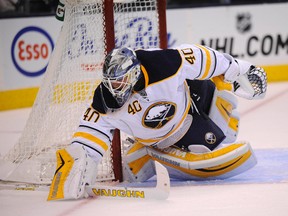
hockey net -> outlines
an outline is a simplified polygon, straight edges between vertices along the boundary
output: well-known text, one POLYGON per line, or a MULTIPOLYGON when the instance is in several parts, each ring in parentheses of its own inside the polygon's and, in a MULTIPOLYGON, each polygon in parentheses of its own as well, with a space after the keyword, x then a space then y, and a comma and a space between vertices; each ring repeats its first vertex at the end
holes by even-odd
MULTIPOLYGON (((65 17, 62 29, 46 71, 43 81, 23 132, 18 142, 0 161, 0 180, 5 181, 25 182, 36 184, 50 184, 56 167, 55 151, 65 147, 70 143, 72 136, 78 125, 81 116, 91 102, 94 90, 100 82, 103 62, 105 55, 114 47, 127 46, 135 48, 165 47, 167 42, 165 9, 166 5, 165 0, 119 0, 115 1, 109 0, 65 0, 65 17)), ((121 172, 121 157, 121 149, 116 137, 111 148, 107 152, 98 168, 98 181, 117 179, 114 173, 121 172)))

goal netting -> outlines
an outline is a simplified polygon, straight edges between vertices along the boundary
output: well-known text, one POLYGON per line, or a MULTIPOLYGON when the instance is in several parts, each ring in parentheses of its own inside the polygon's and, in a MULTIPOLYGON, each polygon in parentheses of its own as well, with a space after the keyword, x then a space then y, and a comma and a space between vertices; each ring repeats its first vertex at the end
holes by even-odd
MULTIPOLYGON (((119 0, 115 1, 109 0, 65 0, 65 17, 62 29, 46 71, 43 81, 23 132, 18 142, 0 161, 0 179, 6 181, 15 181, 39 184, 50 184, 56 168, 56 159, 55 154, 56 150, 63 148, 69 144, 73 134, 77 127, 81 116, 91 102, 94 90, 100 82, 103 62, 105 55, 114 47, 127 46, 135 48, 165 47, 167 38, 165 19, 165 0, 119 0)), ((119 147, 116 154, 112 146, 105 156, 98 169, 98 181, 115 179, 114 173, 121 168, 113 163, 113 158, 119 154, 119 147)), ((114 145, 119 146, 119 141, 115 138, 114 145)))

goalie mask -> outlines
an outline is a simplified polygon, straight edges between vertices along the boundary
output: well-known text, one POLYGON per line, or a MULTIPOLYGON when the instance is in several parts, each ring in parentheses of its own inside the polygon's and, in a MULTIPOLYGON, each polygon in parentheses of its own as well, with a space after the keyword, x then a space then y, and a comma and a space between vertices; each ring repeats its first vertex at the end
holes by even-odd
POLYGON ((109 91, 115 99, 120 107, 127 101, 132 92, 134 86, 139 79, 141 74, 140 67, 140 63, 136 56, 135 52, 128 48, 122 47, 124 48, 115 49, 107 55, 104 62, 103 71, 103 78, 102 83, 109 91))

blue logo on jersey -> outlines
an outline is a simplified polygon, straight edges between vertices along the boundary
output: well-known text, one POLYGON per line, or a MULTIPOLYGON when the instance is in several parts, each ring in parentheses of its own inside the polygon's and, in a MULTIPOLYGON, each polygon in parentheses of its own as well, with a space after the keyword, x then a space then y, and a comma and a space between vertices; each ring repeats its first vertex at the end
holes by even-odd
POLYGON ((142 121, 144 126, 150 128, 157 129, 161 128, 169 122, 174 117, 176 110, 176 104, 171 102, 157 102, 148 107, 144 114, 143 119, 142 121))

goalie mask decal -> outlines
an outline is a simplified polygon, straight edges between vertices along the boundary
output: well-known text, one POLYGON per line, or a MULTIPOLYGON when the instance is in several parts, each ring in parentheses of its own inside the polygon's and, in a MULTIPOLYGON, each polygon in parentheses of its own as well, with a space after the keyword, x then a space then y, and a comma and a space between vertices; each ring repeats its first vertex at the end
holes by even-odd
POLYGON ((163 127, 165 125, 174 117, 176 110, 176 104, 171 102, 159 102, 154 104, 153 104, 146 110, 144 115, 142 121, 143 126, 146 127, 154 129, 158 129, 163 127))

